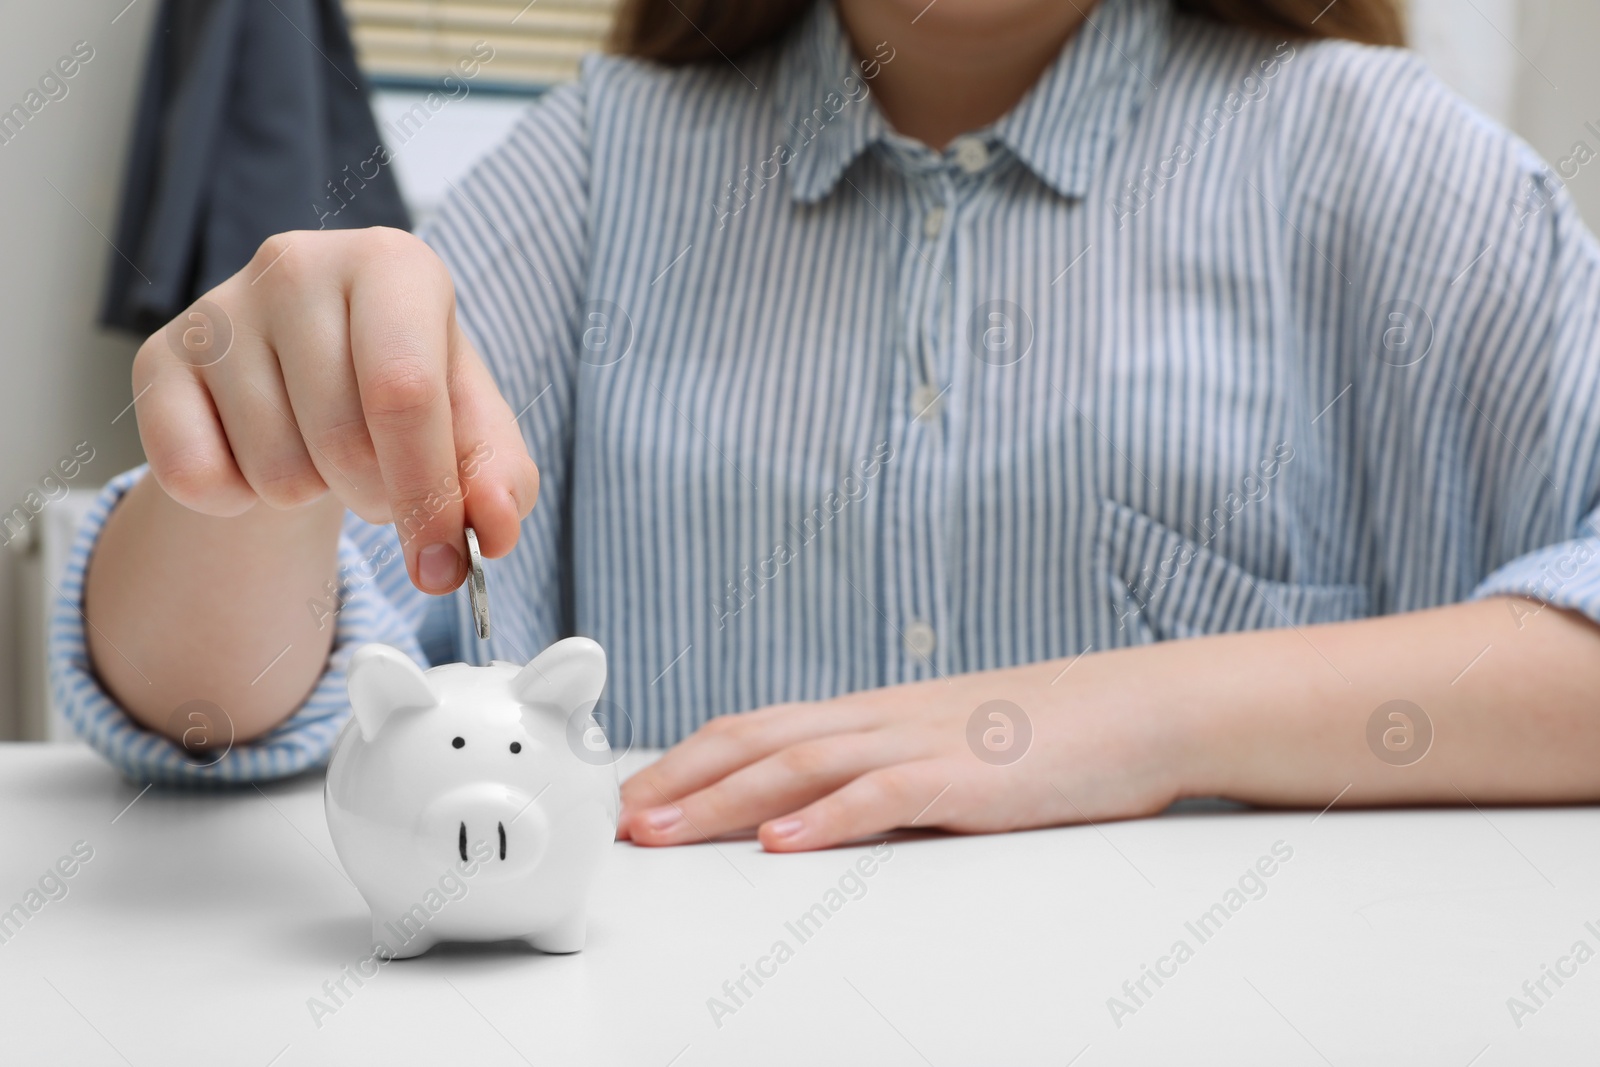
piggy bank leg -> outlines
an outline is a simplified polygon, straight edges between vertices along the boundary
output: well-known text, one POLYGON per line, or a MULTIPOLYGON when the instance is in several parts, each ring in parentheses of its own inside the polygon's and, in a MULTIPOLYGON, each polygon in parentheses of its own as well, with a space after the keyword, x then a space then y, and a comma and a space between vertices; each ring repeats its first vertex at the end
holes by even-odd
POLYGON ((584 946, 586 938, 586 914, 580 911, 549 928, 534 934, 527 935, 524 939, 530 946, 542 952, 554 954, 566 954, 580 951, 584 946))
POLYGON ((419 931, 411 936, 410 940, 397 944, 392 930, 375 918, 372 923, 374 944, 384 945, 389 951, 389 959, 403 959, 418 956, 432 948, 437 940, 425 931, 419 931))

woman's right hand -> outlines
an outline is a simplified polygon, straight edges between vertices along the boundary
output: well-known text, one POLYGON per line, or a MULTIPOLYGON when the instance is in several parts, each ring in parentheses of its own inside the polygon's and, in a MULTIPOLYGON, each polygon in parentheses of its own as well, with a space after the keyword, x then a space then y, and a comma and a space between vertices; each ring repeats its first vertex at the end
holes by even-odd
POLYGON ((396 524, 412 582, 434 595, 455 589, 466 575, 463 526, 473 526, 484 555, 499 558, 515 547, 520 523, 534 505, 540 480, 509 406, 456 321, 454 286, 444 263, 417 237, 391 228, 360 230, 287 232, 267 239, 248 266, 208 293, 142 346, 134 362, 132 382, 142 443, 154 478, 167 495, 191 510, 218 517, 236 517, 260 503, 279 510, 302 508, 330 494, 368 522, 396 524))

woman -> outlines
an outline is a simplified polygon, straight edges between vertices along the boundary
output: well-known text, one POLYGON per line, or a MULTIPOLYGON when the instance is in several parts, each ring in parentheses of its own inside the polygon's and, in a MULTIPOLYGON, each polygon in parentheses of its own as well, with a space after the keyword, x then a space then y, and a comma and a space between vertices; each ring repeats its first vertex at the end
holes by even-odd
POLYGON ((447 619, 461 657, 523 660, 569 631, 595 636, 611 656, 613 717, 640 743, 678 747, 625 784, 622 834, 658 846, 756 827, 765 848, 803 851, 904 825, 990 831, 1146 815, 1190 794, 1276 805, 1553 802, 1600 796, 1600 584, 1596 564, 1600 257, 1565 193, 1527 148, 1471 111, 1398 48, 1397 14, 1382 0, 1189 1, 846 0, 745 7, 636 0, 619 21, 620 51, 547 96, 461 188, 422 242, 388 231, 287 233, 138 355, 132 381, 151 476, 124 475, 91 522, 57 617, 56 686, 80 730, 135 776, 227 780, 289 773, 322 760, 345 713, 342 672, 354 643, 382 639, 422 656, 429 598, 461 583, 464 522, 493 559, 494 638, 477 646, 458 596, 447 619), (225 357, 199 360, 176 340, 190 320, 232 325, 225 357))

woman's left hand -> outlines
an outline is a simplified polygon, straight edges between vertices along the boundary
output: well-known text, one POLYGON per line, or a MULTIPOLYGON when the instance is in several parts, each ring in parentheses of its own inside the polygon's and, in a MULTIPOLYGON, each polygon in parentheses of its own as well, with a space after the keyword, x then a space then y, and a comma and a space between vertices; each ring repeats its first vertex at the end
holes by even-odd
POLYGON ((1159 699, 1159 664, 1134 665, 1129 659, 1156 649, 1138 649, 888 687, 817 702, 781 705, 715 719, 624 783, 618 834, 642 845, 684 845, 759 826, 759 840, 770 852, 820 849, 904 826, 981 833, 1142 816, 1159 812, 1184 793, 1179 773, 1188 753, 1176 709, 1159 699))

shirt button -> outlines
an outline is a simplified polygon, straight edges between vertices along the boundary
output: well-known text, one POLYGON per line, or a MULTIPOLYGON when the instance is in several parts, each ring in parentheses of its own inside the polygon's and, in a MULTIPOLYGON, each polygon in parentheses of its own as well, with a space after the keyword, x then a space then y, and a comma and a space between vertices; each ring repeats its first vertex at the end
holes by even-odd
POLYGON ((952 143, 955 161, 962 170, 969 174, 974 174, 984 169, 988 164, 990 156, 988 148, 976 137, 960 137, 952 143))
POLYGON ((910 413, 913 420, 932 422, 938 418, 941 393, 932 383, 921 383, 913 390, 910 405, 910 413))
POLYGON ((942 206, 936 206, 925 215, 923 223, 923 232, 928 239, 936 239, 942 230, 946 216, 946 209, 942 206))
POLYGON ((936 647, 936 635, 931 625, 921 620, 913 620, 906 628, 903 635, 906 649, 913 656, 923 660, 929 660, 936 647))

